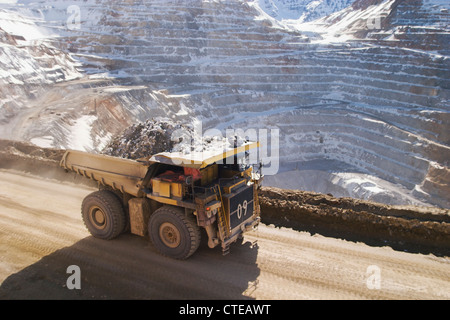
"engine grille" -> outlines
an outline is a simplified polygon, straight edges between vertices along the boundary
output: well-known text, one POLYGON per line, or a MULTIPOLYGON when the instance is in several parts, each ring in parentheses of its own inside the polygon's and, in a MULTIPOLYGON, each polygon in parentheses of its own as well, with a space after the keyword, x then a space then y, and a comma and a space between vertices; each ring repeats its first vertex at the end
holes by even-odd
POLYGON ((232 229, 238 226, 253 215, 254 207, 253 186, 251 185, 239 189, 235 192, 230 194, 224 195, 224 202, 225 208, 229 214, 230 220, 230 225, 231 229, 232 229))

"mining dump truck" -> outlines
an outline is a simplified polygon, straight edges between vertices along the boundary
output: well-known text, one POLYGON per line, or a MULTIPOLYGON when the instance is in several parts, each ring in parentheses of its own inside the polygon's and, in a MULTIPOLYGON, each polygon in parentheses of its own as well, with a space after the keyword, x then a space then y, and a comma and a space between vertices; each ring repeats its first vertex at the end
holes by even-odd
POLYGON ((242 238, 243 233, 256 227, 260 220, 260 208, 258 200, 258 192, 263 178, 261 172, 244 163, 245 158, 259 146, 258 142, 253 142, 218 152, 194 152, 188 155, 180 153, 160 153, 144 159, 133 160, 78 151, 67 150, 59 165, 68 171, 73 171, 98 183, 99 190, 90 194, 83 200, 81 208, 83 220, 88 230, 94 237, 109 240, 124 232, 149 237, 154 246, 160 253, 175 259, 186 259, 194 253, 199 246, 202 233, 207 235, 209 248, 214 248, 220 244, 224 255, 229 252, 230 244, 242 238))

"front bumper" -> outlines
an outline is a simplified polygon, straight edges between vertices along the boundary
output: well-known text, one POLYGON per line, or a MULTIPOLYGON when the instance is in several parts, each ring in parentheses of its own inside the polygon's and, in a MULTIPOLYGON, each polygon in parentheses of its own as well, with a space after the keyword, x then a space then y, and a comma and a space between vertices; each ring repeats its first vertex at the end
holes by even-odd
POLYGON ((239 238, 241 237, 243 233, 250 231, 257 227, 259 224, 261 219, 260 216, 255 215, 246 220, 238 226, 231 230, 230 236, 224 241, 222 243, 222 247, 224 251, 224 252, 228 250, 229 245, 233 243, 239 238))

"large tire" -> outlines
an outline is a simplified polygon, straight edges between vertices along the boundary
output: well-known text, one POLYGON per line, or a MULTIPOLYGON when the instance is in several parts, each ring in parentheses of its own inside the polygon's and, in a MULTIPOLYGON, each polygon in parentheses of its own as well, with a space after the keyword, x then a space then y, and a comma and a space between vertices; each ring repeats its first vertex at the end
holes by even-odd
POLYGON ((113 192, 106 190, 100 190, 90 194, 83 200, 82 207, 82 218, 88 230, 94 237, 107 240, 115 238, 124 231, 126 223, 126 217, 122 203, 113 192))
POLYGON ((186 259, 194 253, 199 247, 201 237, 200 230, 193 215, 189 216, 185 214, 184 209, 171 206, 163 206, 155 211, 150 217, 148 228, 150 239, 157 250, 162 254, 175 259, 186 259))

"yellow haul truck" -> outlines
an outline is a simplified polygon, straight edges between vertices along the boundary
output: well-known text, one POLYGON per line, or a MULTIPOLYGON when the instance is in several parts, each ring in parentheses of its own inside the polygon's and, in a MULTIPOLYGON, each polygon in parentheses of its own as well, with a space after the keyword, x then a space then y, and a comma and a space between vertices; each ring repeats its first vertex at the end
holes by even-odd
POLYGON ((262 174, 253 171, 253 167, 243 165, 240 160, 248 156, 250 150, 259 147, 256 141, 241 146, 217 152, 194 152, 186 156, 180 153, 159 153, 146 159, 132 160, 71 150, 66 151, 59 166, 98 182, 99 190, 88 195, 82 202, 82 218, 89 232, 95 237, 103 239, 111 239, 128 230, 132 233, 142 236, 148 235, 153 244, 160 253, 176 259, 186 259, 196 251, 200 243, 201 227, 205 228, 208 239, 208 247, 213 248, 220 244, 224 254, 228 253, 230 244, 242 237, 243 233, 257 226, 260 220, 260 209, 258 201, 258 190, 262 181, 262 174))

